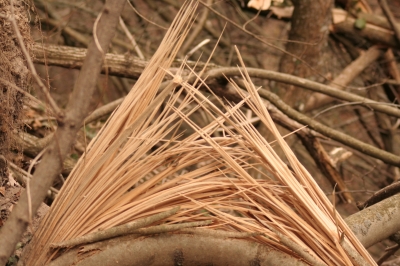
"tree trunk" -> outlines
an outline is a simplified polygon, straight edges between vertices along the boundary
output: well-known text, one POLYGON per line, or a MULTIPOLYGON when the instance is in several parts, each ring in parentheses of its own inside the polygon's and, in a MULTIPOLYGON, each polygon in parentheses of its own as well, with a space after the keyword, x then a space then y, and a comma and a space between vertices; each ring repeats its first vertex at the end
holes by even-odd
MULTIPOLYGON (((322 55, 327 44, 327 39, 329 32, 329 27, 331 20, 331 9, 333 4, 333 0, 323 1, 301 0, 292 0, 295 7, 291 22, 291 29, 289 33, 289 42, 287 43, 286 50, 288 53, 284 54, 280 62, 280 72, 291 74, 301 77, 313 79, 317 76, 318 66, 323 66, 322 55)), ((289 105, 301 110, 307 100, 307 96, 310 92, 298 88, 292 85, 279 85, 275 92, 289 105)))

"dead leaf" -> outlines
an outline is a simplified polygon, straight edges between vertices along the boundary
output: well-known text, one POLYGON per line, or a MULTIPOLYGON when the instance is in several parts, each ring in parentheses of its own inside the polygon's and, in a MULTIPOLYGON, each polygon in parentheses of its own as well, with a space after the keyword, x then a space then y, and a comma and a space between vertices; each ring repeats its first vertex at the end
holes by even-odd
POLYGON ((333 150, 329 153, 332 165, 335 167, 341 162, 345 161, 347 159, 353 155, 353 153, 341 147, 337 147, 333 149, 331 149, 333 150))
POLYGON ((266 10, 270 8, 271 6, 271 2, 274 2, 283 3, 283 0, 250 0, 248 4, 246 5, 250 8, 253 8, 259 10, 266 10))
POLYGON ((250 8, 253 8, 259 10, 267 10, 271 5, 271 0, 250 0, 248 4, 246 5, 250 8))
POLYGON ((34 118, 36 115, 37 117, 37 115, 36 111, 35 111, 31 109, 30 109, 25 112, 25 116, 29 118, 34 118))
POLYGON ((332 14, 333 24, 337 24, 346 20, 346 18, 350 15, 344 10, 335 8, 335 9, 332 10, 332 14))
POLYGON ((12 173, 10 173, 8 177, 8 179, 11 187, 12 186, 17 186, 17 187, 19 186, 18 182, 14 179, 12 173))
POLYGON ((37 129, 43 126, 43 125, 40 120, 36 119, 35 119, 32 125, 33 128, 36 129, 37 129))
POLYGON ((293 6, 283 7, 275 7, 273 6, 269 8, 273 13, 276 16, 280 19, 283 18, 287 18, 285 19, 291 18, 294 10, 294 8, 293 6))

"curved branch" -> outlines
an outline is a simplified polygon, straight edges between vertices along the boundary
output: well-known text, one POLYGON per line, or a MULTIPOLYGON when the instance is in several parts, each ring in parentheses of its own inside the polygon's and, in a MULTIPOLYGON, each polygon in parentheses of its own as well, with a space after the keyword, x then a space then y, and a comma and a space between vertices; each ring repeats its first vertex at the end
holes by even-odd
POLYGON ((75 265, 79 266, 106 265, 114 265, 118 260, 118 265, 197 265, 269 265, 273 266, 290 265, 309 265, 298 258, 288 255, 281 251, 273 249, 253 241, 234 239, 230 239, 199 235, 175 234, 164 234, 159 236, 145 237, 130 236, 76 248, 65 253, 60 257, 53 261, 49 266, 75 265), (96 252, 90 252, 90 250, 96 250, 96 252))
MULTIPOLYGON (((344 90, 348 84, 349 84, 369 66, 379 58, 384 53, 376 46, 371 46, 366 52, 362 54, 356 59, 343 69, 343 70, 329 85, 338 90, 344 90)), ((303 111, 307 112, 307 111, 318 108, 332 101, 333 99, 323 94, 314 94, 307 100, 303 111)))
POLYGON ((291 108, 287 105, 278 97, 274 94, 266 90, 259 90, 261 96, 269 100, 275 105, 283 112, 293 119, 301 123, 309 126, 309 127, 322 134, 337 141, 362 152, 368 155, 381 160, 386 163, 393 165, 400 166, 400 157, 398 156, 365 143, 359 140, 337 130, 331 128, 322 124, 303 114, 291 108))
MULTIPOLYGON (((309 127, 322 134, 337 141, 387 163, 393 165, 400 166, 400 157, 365 143, 346 134, 328 127, 293 109, 286 104, 276 95, 264 89, 258 89, 260 96, 268 100, 286 115, 304 125, 308 125, 309 127)), ((205 74, 209 78, 219 78, 226 76, 234 75, 235 76, 240 75, 240 69, 227 68, 227 69, 222 68, 220 69, 212 70, 205 74)), ((230 90, 224 89, 216 89, 212 88, 215 94, 233 101, 241 99, 235 94, 237 93, 230 90)), ((264 72, 256 69, 247 70, 250 75, 264 72)), ((268 105, 267 106, 268 110, 272 112, 276 112, 276 109, 272 108, 268 105)), ((277 73, 272 73, 278 77, 285 74, 277 73)), ((280 124, 279 119, 273 120, 280 124)), ((272 114, 270 115, 274 118, 272 114)))
MULTIPOLYGON (((391 106, 363 97, 347 92, 335 89, 335 88, 306 79, 287 74, 285 74, 273 71, 259 69, 253 68, 246 68, 246 70, 251 77, 258 78, 273 80, 275 81, 293 85, 331 96, 341 100, 352 102, 358 102, 362 105, 377 111, 391 115, 395 117, 400 118, 400 109, 395 108, 391 106)), ((215 78, 223 76, 241 76, 241 69, 239 68, 227 67, 229 68, 219 68, 210 70, 207 74, 208 78, 215 78)))
MULTIPOLYGON (((328 95, 337 99, 352 102, 358 102, 362 105, 377 111, 400 118, 400 110, 389 105, 374 101, 370 99, 356 95, 352 93, 336 89, 330 86, 294 76, 289 74, 285 74, 274 71, 252 68, 246 68, 250 76, 256 78, 267 79, 279 82, 293 85, 324 94, 328 95)), ((85 49, 62 46, 49 45, 44 47, 38 45, 34 45, 33 50, 35 63, 53 65, 68 68, 80 69, 87 50, 85 49)), ((108 67, 108 73, 111 75, 135 79, 139 77, 148 62, 132 56, 128 57, 109 53, 105 57, 106 64, 108 67)), ((213 78, 220 77, 224 74, 228 76, 241 76, 241 71, 236 67, 220 67, 216 65, 209 64, 207 68, 209 71, 207 74, 209 78, 213 78)), ((196 66, 203 67, 202 63, 188 62, 187 64, 192 67, 196 66)), ((179 67, 181 63, 179 60, 174 67, 179 67)), ((102 73, 106 73, 105 65, 103 66, 102 73)))
POLYGON ((375 204, 361 211, 350 216, 345 219, 350 228, 355 234, 362 244, 367 248, 387 238, 394 233, 400 231, 400 193, 375 204))
MULTIPOLYGON (((296 111, 288 106, 275 95, 266 90, 260 89, 260 93, 262 97, 266 98, 274 104, 285 113, 293 119, 309 126, 316 131, 324 135, 355 149, 393 165, 400 165, 400 157, 367 144, 322 124, 296 111)), ((332 87, 308 80, 296 77, 291 75, 265 70, 251 68, 247 68, 248 73, 253 77, 268 79, 290 84, 326 94, 344 100, 361 102, 359 104, 367 107, 396 117, 400 117, 400 110, 396 108, 350 93, 332 88, 332 87)), ((205 75, 209 79, 216 78, 220 78, 224 76, 241 76, 241 68, 215 68, 213 69, 209 70, 205 75)), ((238 98, 234 95, 226 95, 232 93, 225 90, 219 90, 214 92, 220 96, 228 98, 238 98)), ((114 55, 107 54, 111 56, 116 56, 114 55)))
POLYGON ((363 203, 357 204, 357 207, 361 210, 373 205, 381 201, 399 193, 400 191, 400 182, 396 182, 383 188, 377 191, 369 198, 363 203))

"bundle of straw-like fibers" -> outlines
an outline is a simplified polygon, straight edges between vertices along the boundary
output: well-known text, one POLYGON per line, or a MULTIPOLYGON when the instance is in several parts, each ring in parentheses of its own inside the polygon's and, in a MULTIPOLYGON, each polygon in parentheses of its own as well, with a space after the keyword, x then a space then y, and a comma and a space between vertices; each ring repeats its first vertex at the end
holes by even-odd
MULTIPOLYGON (((180 206, 180 210, 174 215, 158 223, 178 224, 184 222, 212 220, 210 228, 227 231, 259 233, 249 239, 275 248, 294 256, 300 256, 284 243, 290 242, 304 250, 322 265, 350 265, 359 263, 347 251, 352 249, 367 263, 374 264, 372 259, 340 217, 310 175, 298 161, 277 130, 249 77, 244 71, 243 77, 249 94, 243 95, 243 101, 236 105, 225 105, 222 101, 214 103, 202 94, 194 84, 189 84, 176 75, 170 85, 157 96, 157 91, 191 24, 196 7, 196 1, 187 1, 177 16, 156 53, 130 93, 89 146, 88 150, 69 177, 33 239, 25 260, 27 265, 43 265, 58 255, 58 250, 52 250, 48 245, 126 223, 180 206), (283 149, 293 171, 278 157, 271 146, 247 120, 240 108, 246 104, 272 132, 277 144, 283 149), (197 126, 191 119, 191 114, 202 111, 213 119, 206 127, 197 126), (183 122, 193 128, 194 134, 185 137, 179 129, 183 122), (248 174, 258 168, 262 179, 256 179, 248 174)), ((243 92, 233 83, 239 94, 243 92)))

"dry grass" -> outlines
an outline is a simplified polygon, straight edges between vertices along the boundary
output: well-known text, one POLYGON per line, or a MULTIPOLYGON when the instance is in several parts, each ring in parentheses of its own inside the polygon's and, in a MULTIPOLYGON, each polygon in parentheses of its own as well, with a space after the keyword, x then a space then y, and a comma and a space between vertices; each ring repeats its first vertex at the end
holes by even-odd
MULTIPOLYGON (((329 265, 352 265, 354 262, 340 244, 345 241, 372 265, 373 260, 351 232, 310 175, 298 161, 276 128, 248 75, 242 73, 249 95, 243 95, 243 101, 235 106, 220 102, 217 106, 196 88, 203 82, 200 78, 195 84, 188 84, 176 74, 173 82, 156 97, 157 90, 189 29, 196 6, 195 1, 188 1, 175 20, 159 49, 130 93, 89 146, 86 156, 82 158, 68 179, 32 242, 31 259, 27 265, 39 265, 57 255, 49 251, 50 244, 126 223, 180 206, 180 211, 171 217, 158 223, 175 224, 185 222, 212 220, 213 224, 207 227, 226 231, 258 233, 252 239, 296 256, 292 250, 282 243, 289 241, 329 265), (276 140, 274 145, 279 145, 284 151, 291 169, 278 157, 273 148, 257 131, 241 111, 245 103, 270 130, 276 140), (213 121, 205 127, 200 127, 190 119, 191 114, 200 111, 206 113, 213 121), (180 129, 181 124, 188 124, 195 132, 184 138, 180 129), (255 179, 248 173, 258 171, 263 178, 255 179)), ((240 94, 240 89, 233 84, 240 94)))

